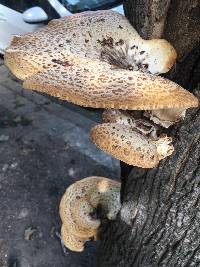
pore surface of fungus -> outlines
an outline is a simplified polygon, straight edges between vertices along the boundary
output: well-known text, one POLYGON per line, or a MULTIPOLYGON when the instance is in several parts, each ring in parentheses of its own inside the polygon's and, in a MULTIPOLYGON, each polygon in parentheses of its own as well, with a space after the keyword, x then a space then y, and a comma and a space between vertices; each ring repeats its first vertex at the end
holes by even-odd
POLYGON ((81 180, 75 183, 68 187, 63 196, 61 200, 60 207, 60 214, 62 222, 61 236, 65 246, 74 251, 82 251, 84 248, 84 243, 88 240, 97 236, 98 230, 101 223, 101 217, 102 215, 109 220, 114 220, 120 208, 120 183, 103 177, 94 177, 89 177, 81 180), (98 211, 100 211, 101 215, 100 216, 98 211))

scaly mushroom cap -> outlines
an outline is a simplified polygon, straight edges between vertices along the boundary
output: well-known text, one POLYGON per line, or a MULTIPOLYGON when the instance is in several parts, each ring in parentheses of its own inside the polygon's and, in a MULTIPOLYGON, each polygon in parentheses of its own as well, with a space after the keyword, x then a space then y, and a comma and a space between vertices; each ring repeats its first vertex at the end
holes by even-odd
POLYGON ((144 168, 152 168, 156 166, 162 158, 171 155, 173 151, 173 146, 169 143, 171 143, 171 138, 162 138, 162 142, 158 139, 153 141, 144 135, 136 131, 132 126, 115 123, 106 123, 95 126, 91 130, 90 135, 92 140, 99 148, 115 157, 120 160, 128 164, 144 168))
POLYGON ((110 63, 119 65, 124 68, 143 69, 152 73, 158 73, 167 72, 175 62, 176 58, 176 50, 165 40, 143 40, 124 16, 110 10, 108 11, 86 12, 65 17, 61 19, 52 21, 45 27, 35 32, 26 34, 23 36, 16 36, 13 40, 10 47, 6 50, 5 61, 6 64, 18 78, 23 79, 38 71, 44 70, 48 68, 54 68, 54 62, 50 60, 53 59, 55 54, 59 54, 57 59, 62 61, 64 57, 72 55, 78 55, 79 57, 106 60, 110 63))
POLYGON ((185 108, 197 106, 197 99, 192 95, 181 87, 163 78, 150 75, 146 72, 156 74, 168 71, 174 63, 176 58, 176 53, 173 47, 165 40, 143 40, 134 29, 123 15, 110 11, 99 11, 95 12, 87 12, 70 16, 50 22, 48 26, 38 31, 14 38, 5 55, 5 63, 18 78, 25 79, 24 88, 45 92, 80 105, 99 108, 142 109, 185 108))
POLYGON ((101 223, 101 219, 97 217, 96 210, 100 205, 100 207, 107 218, 111 220, 115 219, 116 215, 119 210, 120 206, 120 183, 106 178, 100 177, 90 177, 81 180, 73 184, 69 187, 67 189, 61 200, 60 207, 60 214, 63 225, 61 232, 61 234, 64 244, 70 249, 76 251, 81 251, 83 248, 86 241, 97 235, 97 231, 101 223))
POLYGON ((128 71, 128 70, 112 68, 112 66, 104 62, 100 62, 93 60, 68 57, 68 60, 60 61, 55 63, 54 69, 50 69, 45 72, 40 72, 26 79, 23 86, 28 89, 32 89, 43 92, 47 92, 49 94, 72 102, 79 105, 83 106, 99 108, 110 108, 136 110, 146 110, 170 108, 186 108, 198 106, 198 102, 197 98, 177 84, 173 82, 157 76, 137 71, 128 71))

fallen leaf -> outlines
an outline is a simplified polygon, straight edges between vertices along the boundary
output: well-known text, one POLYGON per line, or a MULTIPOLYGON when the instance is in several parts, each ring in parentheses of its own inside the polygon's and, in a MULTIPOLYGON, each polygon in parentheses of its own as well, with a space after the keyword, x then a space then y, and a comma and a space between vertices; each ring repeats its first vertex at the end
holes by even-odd
POLYGON ((27 240, 31 240, 33 235, 37 230, 36 228, 30 227, 26 229, 24 235, 24 239, 27 240))

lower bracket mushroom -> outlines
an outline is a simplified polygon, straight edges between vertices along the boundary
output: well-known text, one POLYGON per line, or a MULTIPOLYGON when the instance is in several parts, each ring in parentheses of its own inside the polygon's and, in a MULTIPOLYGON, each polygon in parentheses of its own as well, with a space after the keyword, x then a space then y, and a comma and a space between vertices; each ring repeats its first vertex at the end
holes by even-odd
POLYGON ((106 152, 112 155, 118 159, 128 164, 144 168, 152 168, 158 165, 159 161, 165 157, 171 155, 173 151, 173 147, 170 143, 171 139, 166 137, 165 138, 161 137, 161 139, 153 140, 144 135, 129 125, 125 125, 116 123, 106 123, 95 126, 91 130, 91 138, 94 143, 101 149, 106 152), (162 148, 160 147, 162 143, 162 148))
POLYGON ((76 251, 82 251, 84 248, 84 243, 92 238, 96 238, 98 233, 98 229, 101 224, 101 217, 98 213, 98 209, 100 209, 102 214, 109 220, 114 220, 120 208, 120 183, 103 177, 98 177, 89 177, 81 180, 75 183, 68 187, 63 196, 61 200, 60 207, 60 214, 62 222, 61 236, 65 246, 71 250, 76 251))

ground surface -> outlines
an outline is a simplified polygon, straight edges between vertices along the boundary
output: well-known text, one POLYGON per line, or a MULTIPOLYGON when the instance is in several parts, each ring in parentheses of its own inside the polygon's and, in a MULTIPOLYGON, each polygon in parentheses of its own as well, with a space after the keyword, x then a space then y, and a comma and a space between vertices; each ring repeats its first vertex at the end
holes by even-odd
POLYGON ((20 266, 27 267, 90 267, 95 266, 95 245, 89 243, 83 253, 73 253, 68 250, 64 254, 57 234, 60 230, 60 219, 58 214, 59 202, 65 188, 78 179, 93 175, 119 178, 119 162, 99 151, 90 141, 88 135, 90 128, 99 118, 94 111, 80 110, 76 107, 66 103, 62 105, 55 103, 55 100, 35 93, 23 90, 19 82, 15 81, 1 62, 0 71, 0 267, 16 267, 20 266))

